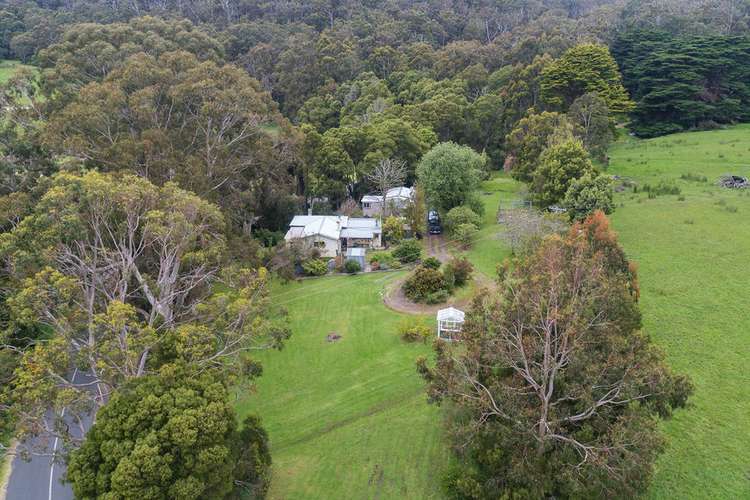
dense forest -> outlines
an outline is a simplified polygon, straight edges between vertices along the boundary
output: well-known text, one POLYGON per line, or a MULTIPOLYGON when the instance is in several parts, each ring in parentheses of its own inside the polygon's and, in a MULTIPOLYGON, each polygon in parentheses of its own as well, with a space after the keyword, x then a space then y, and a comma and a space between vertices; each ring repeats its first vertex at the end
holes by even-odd
MULTIPOLYGON (((661 443, 654 420, 685 404, 691 383, 672 373, 639 330, 637 277, 606 223, 590 216, 613 210, 611 181, 605 174, 608 146, 620 132, 648 138, 680 131, 717 128, 750 119, 750 3, 746 0, 322 0, 310 1, 200 0, 6 0, 0 7, 0 58, 25 63, 0 89, 0 241, 3 337, 0 352, 0 422, 19 439, 54 430, 45 417, 51 403, 81 427, 86 413, 103 407, 91 438, 64 440, 74 453, 69 472, 77 495, 88 498, 109 490, 140 496, 136 469, 148 463, 185 472, 153 497, 261 496, 268 486, 269 453, 265 431, 252 416, 238 426, 227 400, 235 385, 259 376, 262 370, 245 352, 252 349, 281 349, 290 336, 284 310, 272 302, 268 284, 277 276, 292 278, 301 258, 281 243, 291 217, 303 213, 352 215, 362 196, 377 189, 377 170, 398 164, 399 182, 424 188, 430 205, 469 226, 484 210, 473 191, 494 170, 504 170, 526 186, 528 201, 538 208, 568 211, 575 230, 526 257, 526 265, 500 275, 519 317, 492 317, 490 298, 469 324, 475 363, 513 363, 514 352, 488 361, 482 354, 496 347, 482 335, 481 321, 513 326, 543 316, 544 311, 523 308, 545 291, 586 274, 580 294, 561 298, 589 310, 602 307, 616 332, 598 346, 618 368, 642 356, 623 392, 594 402, 603 406, 643 400, 642 408, 628 411, 624 432, 601 435, 613 447, 625 439, 642 443, 637 464, 622 455, 592 472, 589 481, 570 476, 535 485, 507 462, 508 482, 493 485, 481 475, 498 467, 489 451, 495 438, 512 448, 511 425, 488 433, 472 452, 476 467, 470 482, 452 482, 456 498, 498 497, 510 490, 532 496, 593 496, 604 493, 636 494, 645 488, 661 443), (173 415, 173 406, 190 414, 178 434, 142 418, 150 411, 173 415), (440 200, 444 165, 461 166, 451 181, 458 200, 440 200), (124 421, 144 446, 104 455, 122 440, 124 421), (96 395, 69 376, 73 366, 96 374, 96 395), (601 471, 612 466, 623 467, 617 480, 601 471), (166 449, 174 453, 173 464, 160 463, 166 449), (548 263, 555 260, 565 272, 562 279, 548 263), (513 290, 513 283, 525 283, 527 295, 513 290)), ((456 367, 439 352, 437 368, 420 367, 435 401, 462 398, 448 380, 456 367)), ((562 447, 535 471, 545 474, 574 454, 562 447)), ((597 388, 597 375, 578 364, 580 379, 597 388)), ((423 205, 410 222, 416 235, 426 216, 423 205)), ((512 394, 499 370, 484 376, 512 394)), ((570 325, 595 320, 566 309, 570 325)), ((594 406, 594 425, 608 425, 594 406)), ((585 419, 569 407, 569 422, 585 419)), ((465 413, 482 421, 474 407, 465 413)), ((568 405, 565 395, 553 404, 568 405)))
MULTIPOLYGON (((438 141, 454 141, 488 154, 490 168, 500 168, 514 152, 507 138, 522 117, 547 111, 567 113, 576 97, 597 90, 579 67, 557 69, 558 89, 548 81, 568 49, 587 43, 611 46, 634 106, 607 105, 620 122, 629 111, 635 133, 649 136, 691 128, 712 126, 747 119, 748 4, 738 0, 709 2, 587 1, 488 2, 9 2, 0 13, 0 55, 34 62, 42 68, 39 86, 14 89, 16 93, 35 92, 34 113, 51 117, 36 144, 9 144, 17 128, 5 132, 5 147, 19 159, 39 164, 29 156, 61 155, 107 171, 130 167, 159 183, 169 179, 223 204, 236 228, 282 229, 292 213, 313 200, 325 200, 319 210, 332 210, 366 192, 365 175, 379 159, 395 156, 407 162, 411 182, 418 158, 438 141), (189 121, 211 123, 232 111, 231 121, 214 137, 179 136, 189 121), (135 109, 119 114, 107 113, 126 99, 132 107, 135 96, 161 87, 147 103, 154 113, 134 123, 135 109), (223 101, 197 114, 189 105, 209 98, 210 86, 224 90, 223 101), (254 129, 236 130, 242 115, 251 119, 254 129), (153 74, 151 78, 129 83, 132 72, 153 74), (201 74, 213 80, 196 93, 201 74), (184 94, 174 96, 162 90, 179 86, 184 94), (109 135, 88 134, 106 125, 109 135), (166 108, 170 112, 168 128, 162 127, 166 108), (152 137, 156 128, 170 133, 152 137), (559 89, 578 80, 560 96, 559 89)), ((590 67, 588 72, 618 70, 590 67)))

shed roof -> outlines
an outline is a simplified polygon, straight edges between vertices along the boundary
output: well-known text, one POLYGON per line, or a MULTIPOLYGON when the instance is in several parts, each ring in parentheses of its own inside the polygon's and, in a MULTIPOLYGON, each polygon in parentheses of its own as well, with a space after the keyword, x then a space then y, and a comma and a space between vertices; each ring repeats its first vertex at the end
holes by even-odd
POLYGON ((453 307, 448 308, 439 310, 437 313, 437 321, 450 321, 463 322, 465 318, 465 314, 464 312, 453 307))

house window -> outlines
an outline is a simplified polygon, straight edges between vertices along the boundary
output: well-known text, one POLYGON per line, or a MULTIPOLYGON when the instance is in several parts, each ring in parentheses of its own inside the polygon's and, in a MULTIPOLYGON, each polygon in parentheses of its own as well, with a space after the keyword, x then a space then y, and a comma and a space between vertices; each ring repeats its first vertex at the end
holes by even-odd
POLYGON ((364 204, 363 202, 363 208, 370 208, 370 204, 369 202, 365 202, 364 204))
POLYGON ((312 245, 316 248, 325 248, 325 242, 321 241, 315 241, 312 245))

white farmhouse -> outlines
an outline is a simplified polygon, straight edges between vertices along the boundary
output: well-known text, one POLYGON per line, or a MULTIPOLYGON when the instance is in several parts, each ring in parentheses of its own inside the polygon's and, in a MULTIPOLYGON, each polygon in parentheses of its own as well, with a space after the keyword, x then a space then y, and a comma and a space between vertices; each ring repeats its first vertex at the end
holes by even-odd
MULTIPOLYGON (((414 192, 413 188, 407 187, 397 187, 389 190, 386 194, 386 214, 398 213, 406 207, 408 203, 412 200, 414 192)), ((365 195, 361 201, 363 214, 368 217, 373 217, 380 216, 383 202, 383 197, 379 195, 365 195)))
POLYGON ((285 241, 301 240, 307 248, 318 248, 322 257, 335 257, 346 253, 347 248, 381 248, 381 231, 379 220, 368 218, 352 218, 345 216, 313 215, 301 216, 294 217, 285 236, 285 241))

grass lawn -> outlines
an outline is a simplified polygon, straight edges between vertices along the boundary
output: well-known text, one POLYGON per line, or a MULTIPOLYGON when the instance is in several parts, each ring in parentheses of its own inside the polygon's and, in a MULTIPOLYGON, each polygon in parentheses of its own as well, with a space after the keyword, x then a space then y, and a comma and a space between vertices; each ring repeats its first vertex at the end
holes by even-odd
POLYGON ((612 149, 609 172, 654 185, 661 181, 673 182, 681 188, 683 201, 676 194, 648 200, 644 194, 621 193, 616 200, 622 204, 611 217, 627 254, 639 264, 642 289, 641 305, 645 329, 667 352, 669 362, 678 371, 690 374, 697 388, 689 409, 681 411, 663 427, 670 440, 669 448, 659 460, 657 474, 649 495, 653 498, 750 498, 750 335, 748 324, 750 269, 750 191, 738 192, 719 188, 713 184, 720 175, 730 173, 750 176, 750 126, 744 125, 727 130, 681 134, 645 141, 625 138, 612 149), (680 180, 682 173, 706 176, 707 182, 680 180))
POLYGON ((502 238, 502 227, 497 224, 497 212, 501 203, 505 206, 518 197, 518 192, 522 185, 506 174, 494 173, 491 179, 482 183, 480 190, 480 196, 485 208, 482 224, 475 243, 470 250, 466 252, 467 256, 477 269, 489 277, 494 279, 496 271, 496 266, 506 258, 510 256, 510 247, 502 238))
MULTIPOLYGON (((750 125, 722 131, 682 134, 646 141, 623 137, 612 149, 609 173, 632 178, 639 186, 669 182, 681 188, 681 195, 663 195, 650 200, 643 191, 617 193, 618 208, 611 218, 625 250, 640 266, 644 328, 665 351, 674 369, 690 374, 697 388, 690 407, 662 425, 670 443, 659 462, 649 498, 750 498, 750 335, 747 324, 750 241, 750 192, 727 191, 712 184, 720 174, 733 173, 750 176, 750 125), (707 177, 707 181, 680 179, 682 174, 707 177)), ((384 285, 404 273, 330 277, 279 286, 274 295, 277 304, 288 308, 294 335, 283 351, 258 354, 266 369, 254 394, 242 395, 238 401, 239 413, 259 412, 270 434, 275 467, 270 498, 441 498, 440 476, 448 456, 442 437, 440 409, 426 404, 422 383, 414 371, 414 358, 431 353, 428 345, 402 343, 395 333, 402 316, 384 308, 380 295, 384 285), (326 343, 325 336, 334 331, 344 337, 337 343, 326 343)), ((494 221, 497 206, 517 198, 520 185, 503 175, 496 175, 481 187, 487 212, 477 243, 467 254, 479 270, 492 277, 497 263, 510 254, 494 221)))
POLYGON ((381 294, 384 284, 403 275, 399 273, 373 273, 354 276, 340 276, 309 280, 279 287, 275 294, 275 301, 289 310, 293 336, 282 352, 262 352, 258 357, 264 364, 264 374, 259 380, 256 394, 242 396, 238 403, 240 413, 253 412, 260 414, 270 435, 274 464, 274 477, 270 497, 287 499, 376 498, 432 498, 440 496, 440 472, 448 454, 441 440, 440 409, 426 404, 423 382, 416 373, 414 359, 431 351, 430 345, 404 343, 398 337, 396 329, 403 316, 388 310, 382 304, 381 294), (325 337, 333 331, 343 336, 338 342, 328 343, 325 337))

